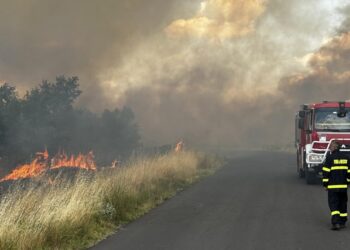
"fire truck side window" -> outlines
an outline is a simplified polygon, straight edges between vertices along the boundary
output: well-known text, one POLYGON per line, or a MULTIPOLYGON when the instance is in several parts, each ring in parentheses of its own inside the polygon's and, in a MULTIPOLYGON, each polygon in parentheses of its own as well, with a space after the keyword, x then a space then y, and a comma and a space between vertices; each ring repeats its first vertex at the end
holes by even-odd
POLYGON ((306 112, 306 127, 307 131, 312 131, 312 124, 313 124, 312 122, 313 112, 310 110, 306 112))
POLYGON ((309 125, 308 130, 312 131, 313 129, 313 121, 314 113, 312 109, 309 114, 309 125))
POLYGON ((299 129, 300 131, 299 126, 299 120, 302 119, 298 116, 300 115, 296 115, 295 120, 295 144, 297 145, 300 141, 300 134, 299 129))

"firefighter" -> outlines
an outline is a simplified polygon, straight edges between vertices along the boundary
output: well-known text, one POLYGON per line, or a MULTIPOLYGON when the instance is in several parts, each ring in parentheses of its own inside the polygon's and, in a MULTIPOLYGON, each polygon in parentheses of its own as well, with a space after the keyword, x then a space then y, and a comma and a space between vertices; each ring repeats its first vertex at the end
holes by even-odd
POLYGON ((350 181, 350 167, 349 169, 350 160, 345 154, 339 151, 340 147, 339 143, 335 141, 332 141, 330 147, 330 153, 327 155, 324 167, 322 169, 323 175, 323 179, 322 179, 324 187, 328 190, 328 201, 329 207, 331 211, 331 216, 332 230, 338 230, 346 227, 347 215, 347 200, 348 202, 347 188, 350 181))

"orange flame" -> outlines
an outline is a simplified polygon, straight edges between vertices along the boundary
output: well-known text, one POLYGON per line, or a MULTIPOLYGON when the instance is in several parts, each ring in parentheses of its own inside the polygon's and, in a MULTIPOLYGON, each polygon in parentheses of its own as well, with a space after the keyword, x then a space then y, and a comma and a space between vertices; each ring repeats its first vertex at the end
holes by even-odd
POLYGON ((181 141, 177 143, 175 148, 175 152, 179 152, 183 151, 184 147, 184 143, 185 142, 181 141))
POLYGON ((47 160, 49 155, 48 154, 47 150, 43 151, 45 152, 40 152, 36 153, 36 157, 34 159, 31 163, 22 165, 13 170, 10 174, 1 179, 0 182, 8 180, 15 180, 33 177, 38 176, 45 172, 47 168, 47 160))
POLYGON ((41 175, 47 171, 51 169, 68 168, 76 168, 96 171, 96 165, 93 152, 89 152, 88 154, 84 155, 80 153, 76 158, 73 154, 69 158, 66 153, 59 153, 53 158, 49 162, 49 155, 47 149, 43 152, 36 153, 36 156, 31 163, 19 166, 15 169, 8 175, 1 179, 0 182, 8 180, 16 180, 20 179, 36 177, 41 175))
POLYGON ((118 168, 120 164, 118 160, 114 160, 111 165, 111 168, 118 168))
POLYGON ((52 159, 51 164, 51 169, 68 168, 66 167, 75 168, 79 168, 89 170, 96 170, 96 165, 94 160, 94 156, 93 152, 90 152, 86 155, 80 154, 76 157, 72 154, 69 158, 66 153, 62 153, 57 155, 52 159))

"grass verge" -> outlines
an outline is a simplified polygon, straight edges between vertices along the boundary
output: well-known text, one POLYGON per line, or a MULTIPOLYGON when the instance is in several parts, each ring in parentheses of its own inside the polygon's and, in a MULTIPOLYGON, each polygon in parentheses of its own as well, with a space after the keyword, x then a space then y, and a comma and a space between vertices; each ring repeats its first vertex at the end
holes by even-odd
POLYGON ((106 169, 98 172, 94 175, 78 174, 74 180, 58 176, 52 183, 41 181, 35 180, 25 187, 16 186, 0 198, 0 249, 85 249, 115 231, 122 225, 138 218, 163 201, 173 196, 177 192, 202 177, 212 173, 222 164, 215 158, 192 152, 180 152, 151 158, 135 159, 131 161, 123 167, 114 169, 106 169))

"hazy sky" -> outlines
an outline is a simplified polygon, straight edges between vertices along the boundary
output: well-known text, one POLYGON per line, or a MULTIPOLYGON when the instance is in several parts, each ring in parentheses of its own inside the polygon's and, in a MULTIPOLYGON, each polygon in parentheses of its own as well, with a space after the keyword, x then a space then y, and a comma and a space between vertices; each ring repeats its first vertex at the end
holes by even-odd
POLYGON ((60 74, 80 76, 83 93, 78 105, 95 111, 127 105, 132 107, 136 114, 145 143, 155 145, 171 143, 183 137, 189 144, 219 146, 251 145, 258 146, 291 143, 293 136, 293 116, 300 103, 328 99, 350 99, 350 70, 350 43, 348 33, 350 27, 348 1, 340 0, 208 0, 204 1, 168 0, 111 0, 95 1, 91 0, 59 1, 35 0, 0 0, 0 81, 13 83, 22 92, 46 79, 53 79, 60 74))

